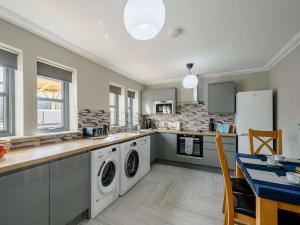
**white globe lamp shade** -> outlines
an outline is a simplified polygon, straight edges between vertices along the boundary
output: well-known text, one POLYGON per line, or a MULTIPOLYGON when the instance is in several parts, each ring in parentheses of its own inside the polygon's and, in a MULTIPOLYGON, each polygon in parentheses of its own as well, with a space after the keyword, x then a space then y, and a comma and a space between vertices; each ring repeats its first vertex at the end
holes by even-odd
POLYGON ((196 75, 190 74, 188 75, 187 75, 184 77, 182 82, 184 87, 187 89, 193 89, 193 88, 197 87, 198 83, 198 79, 196 75))
POLYGON ((161 30, 164 24, 166 16, 166 12, 165 7, 163 0, 128 0, 125 7, 124 12, 124 22, 127 32, 134 38, 138 40, 149 40, 155 37, 161 30))

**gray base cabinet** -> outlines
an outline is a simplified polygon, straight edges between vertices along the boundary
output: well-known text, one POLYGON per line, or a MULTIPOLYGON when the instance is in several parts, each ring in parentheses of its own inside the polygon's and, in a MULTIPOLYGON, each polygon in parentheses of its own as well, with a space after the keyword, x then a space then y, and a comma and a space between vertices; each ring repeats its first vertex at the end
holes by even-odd
POLYGON ((60 160, 50 163, 50 225, 65 225, 81 213, 88 209, 89 207, 89 153, 86 153, 78 155, 72 157, 60 160))
POLYGON ((150 139, 150 162, 153 163, 157 157, 158 151, 158 142, 157 144, 158 138, 158 134, 151 134, 150 139))
POLYGON ((160 133, 162 134, 158 134, 157 143, 158 141, 158 151, 157 155, 159 159, 169 160, 174 161, 176 161, 177 142, 177 136, 176 134, 160 133))
POLYGON ((49 225, 49 164, 43 165, 0 177, 0 225, 49 225))
MULTIPOLYGON (((214 136, 204 136, 203 141, 204 142, 203 147, 204 157, 202 158, 208 159, 204 162, 209 166, 220 167, 220 164, 214 136)), ((236 143, 236 137, 222 137, 222 141, 224 150, 226 155, 229 169, 234 169, 235 167, 235 163, 236 143)))

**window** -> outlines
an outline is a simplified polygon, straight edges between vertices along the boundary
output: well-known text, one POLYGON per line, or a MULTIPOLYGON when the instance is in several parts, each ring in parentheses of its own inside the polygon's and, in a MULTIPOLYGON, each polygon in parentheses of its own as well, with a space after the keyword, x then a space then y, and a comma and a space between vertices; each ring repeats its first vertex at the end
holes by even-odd
POLYGON ((119 97, 121 94, 121 88, 116 86, 110 85, 109 103, 110 120, 110 124, 113 126, 119 126, 120 123, 119 118, 119 97))
POLYGON ((6 136, 13 135, 14 133, 14 80, 15 70, 17 70, 17 54, 1 49, 0 50, 0 136, 6 136))
POLYGON ((0 68, 0 132, 1 136, 12 135, 13 133, 13 114, 14 116, 13 109, 14 102, 13 95, 13 84, 14 70, 9 68, 1 67, 0 68))
POLYGON ((128 91, 128 125, 133 125, 134 109, 134 108, 135 92, 131 91, 128 91))
POLYGON ((38 130, 45 132, 58 131, 62 131, 69 130, 69 85, 72 73, 68 71, 65 72, 65 74, 69 73, 69 75, 65 77, 62 75, 64 71, 63 69, 57 68, 50 65, 38 62, 37 90, 37 99, 38 121, 38 130))

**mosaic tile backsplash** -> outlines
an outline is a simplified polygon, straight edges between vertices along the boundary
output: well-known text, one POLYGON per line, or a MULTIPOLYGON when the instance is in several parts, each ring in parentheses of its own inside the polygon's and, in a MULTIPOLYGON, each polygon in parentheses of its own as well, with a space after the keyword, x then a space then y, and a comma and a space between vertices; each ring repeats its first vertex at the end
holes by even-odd
POLYGON ((16 149, 26 147, 33 147, 40 146, 46 144, 53 144, 80 139, 82 138, 82 133, 80 132, 60 132, 56 133, 51 133, 43 134, 32 136, 25 136, 21 137, 15 136, 17 137, 2 138, 0 142, 10 147, 10 149, 16 149))
MULTIPOLYGON (((96 127, 104 123, 105 124, 110 124, 110 120, 109 111, 100 109, 80 109, 78 113, 78 128, 80 131, 84 127, 96 127)), ((128 114, 123 112, 124 113, 120 113, 120 119, 121 125, 117 127, 111 127, 110 129, 110 133, 116 133, 125 131, 127 128, 128 120, 127 122, 128 114)), ((139 119, 139 115, 135 112, 133 115, 133 122, 135 127, 138 123, 139 119)))
POLYGON ((80 109, 78 113, 78 129, 81 130, 82 130, 83 127, 96 127, 104 123, 108 124, 110 123, 109 112, 105 110, 97 109, 80 109))
POLYGON ((217 122, 222 123, 227 123, 229 124, 234 123, 234 115, 212 115, 208 114, 208 107, 206 103, 201 104, 189 104, 177 106, 177 113, 173 115, 151 115, 146 117, 150 118, 155 123, 156 127, 160 128, 168 126, 171 130, 176 128, 176 122, 180 121, 182 124, 182 130, 189 131, 197 131, 201 130, 205 131, 209 130, 209 119, 212 118, 217 122))

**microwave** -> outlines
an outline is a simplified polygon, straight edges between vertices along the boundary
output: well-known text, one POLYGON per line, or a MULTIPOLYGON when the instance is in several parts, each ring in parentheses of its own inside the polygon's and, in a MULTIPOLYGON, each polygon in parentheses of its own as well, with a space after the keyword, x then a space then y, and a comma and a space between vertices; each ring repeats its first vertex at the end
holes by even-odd
POLYGON ((164 114, 162 115, 169 114, 175 114, 175 102, 172 100, 167 100, 163 101, 154 101, 154 113, 157 114, 164 114))

